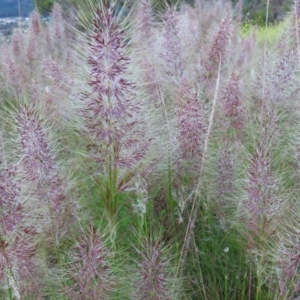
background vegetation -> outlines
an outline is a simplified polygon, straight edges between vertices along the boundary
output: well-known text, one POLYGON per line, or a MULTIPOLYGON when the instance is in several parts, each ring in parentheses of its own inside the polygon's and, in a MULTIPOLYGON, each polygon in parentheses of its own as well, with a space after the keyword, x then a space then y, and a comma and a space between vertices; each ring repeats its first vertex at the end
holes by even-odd
MULTIPOLYGON (((53 7, 54 3, 58 3, 64 6, 74 5, 76 7, 81 0, 24 0, 20 1, 20 12, 21 16, 27 16, 32 10, 35 4, 41 14, 45 14, 49 13, 53 7)), ((265 25, 265 18, 266 14, 267 0, 247 0, 241 1, 243 16, 245 20, 250 20, 256 24, 265 25)), ((269 21, 272 22, 283 19, 287 12, 291 10, 293 2, 292 0, 272 0, 269 4, 269 21)), ((19 16, 19 5, 18 0, 0 0, 0 17, 19 16)), ((163 1, 157 0, 152 0, 151 2, 156 11, 160 11, 164 9, 166 5, 176 5, 180 3, 187 3, 193 5, 195 4, 195 0, 167 0, 163 1)), ((231 1, 235 5, 239 2, 236 0, 231 1)))

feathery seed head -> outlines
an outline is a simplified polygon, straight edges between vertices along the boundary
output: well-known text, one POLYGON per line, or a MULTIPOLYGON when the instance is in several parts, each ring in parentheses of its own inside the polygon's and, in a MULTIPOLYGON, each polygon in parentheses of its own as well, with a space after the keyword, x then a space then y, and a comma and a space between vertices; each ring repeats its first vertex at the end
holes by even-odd
POLYGON ((228 149, 222 149, 220 152, 217 167, 217 194, 218 202, 222 203, 223 204, 227 203, 232 196, 233 190, 234 168, 233 156, 228 149))
POLYGON ((15 57, 19 57, 22 51, 23 43, 23 38, 20 30, 18 29, 16 29, 12 37, 12 42, 13 50, 15 57))
POLYGON ((197 94, 193 89, 186 79, 183 79, 178 91, 177 100, 177 115, 179 122, 179 131, 178 138, 180 145, 180 156, 183 161, 187 160, 187 162, 195 164, 200 163, 200 159, 202 151, 201 145, 205 130, 204 121, 204 109, 200 103, 197 94))
POLYGON ((24 106, 20 110, 17 116, 19 135, 20 133, 20 150, 22 154, 22 164, 27 173, 29 172, 28 176, 33 182, 42 180, 42 181, 46 180, 47 176, 49 172, 53 167, 53 163, 49 146, 46 140, 46 137, 42 127, 41 121, 40 121, 36 111, 31 110, 24 106))
MULTIPOLYGON (((245 207, 247 211, 247 224, 250 231, 259 236, 263 230, 266 235, 270 233, 269 231, 268 233, 270 222, 272 218, 276 212, 277 207, 275 199, 276 187, 276 182, 273 175, 272 176, 271 168, 268 156, 264 155, 262 149, 257 149, 255 154, 252 158, 250 167, 250 171, 249 184, 247 190, 247 199, 244 203, 245 207)), ((263 149, 263 145, 261 148, 263 149)))
POLYGON ((32 34, 31 34, 29 42, 27 49, 27 51, 26 55, 30 64, 31 63, 37 58, 37 53, 36 40, 36 36, 32 34))
POLYGON ((202 59, 201 64, 205 69, 207 73, 211 74, 215 74, 218 70, 220 62, 223 66, 226 60, 226 55, 230 37, 231 31, 231 21, 229 17, 225 17, 219 26, 218 29, 213 38, 209 49, 206 55, 205 59, 202 59))
POLYGON ((123 40, 123 30, 121 30, 118 17, 114 15, 113 9, 104 5, 97 9, 94 21, 94 26, 89 38, 90 38, 88 55, 88 63, 90 67, 90 78, 89 85, 92 90, 90 95, 88 94, 83 95, 82 99, 85 106, 81 111, 83 117, 85 122, 85 131, 92 140, 93 145, 90 145, 90 152, 92 157, 102 164, 112 162, 109 156, 112 155, 114 167, 131 167, 139 161, 144 155, 145 150, 139 142, 139 125, 141 125, 137 117, 139 110, 139 106, 132 101, 134 94, 133 92, 134 84, 127 79, 127 66, 129 62, 129 57, 124 54, 126 44, 123 40))
POLYGON ((66 289, 66 294, 74 299, 82 300, 85 299, 95 300, 107 298, 113 289, 113 279, 108 260, 108 251, 104 245, 103 240, 95 228, 91 227, 89 232, 83 233, 72 248, 70 253, 71 257, 70 269, 69 269, 68 274, 74 282, 74 285, 66 289))
POLYGON ((240 82, 239 75, 235 72, 233 72, 230 78, 226 88, 225 93, 223 97, 223 101, 224 115, 228 118, 230 127, 236 130, 239 130, 243 128, 244 118, 240 88, 240 82))
POLYGON ((174 7, 168 7, 168 8, 164 16, 164 32, 163 34, 164 38, 163 47, 164 51, 162 54, 162 58, 164 59, 166 66, 166 73, 171 76, 173 76, 178 80, 183 74, 183 67, 184 69, 183 62, 184 64, 183 57, 183 53, 182 48, 180 43, 179 32, 179 25, 178 27, 179 20, 178 15, 174 7))
POLYGON ((23 182, 27 184, 27 188, 26 193, 32 197, 32 203, 35 199, 43 209, 44 220, 40 222, 45 222, 49 217, 53 219, 53 225, 58 234, 64 231, 64 226, 68 220, 64 214, 65 201, 66 197, 66 186, 63 180, 51 146, 49 137, 46 130, 46 122, 41 118, 36 110, 24 106, 19 109, 17 117, 19 137, 19 149, 21 156, 19 163, 23 182))
POLYGON ((170 279, 169 262, 165 255, 164 250, 163 244, 159 241, 153 241, 150 239, 143 239, 143 248, 139 252, 141 259, 138 265, 138 277, 135 283, 137 291, 137 293, 134 298, 140 300, 144 299, 159 300, 168 300, 172 299, 171 289, 170 284, 170 279))
POLYGON ((140 42, 146 43, 149 47, 151 44, 151 42, 153 38, 153 27, 154 23, 153 20, 151 2, 148 0, 142 0, 138 7, 137 14, 137 19, 138 25, 136 34, 138 34, 140 42))
POLYGON ((31 26, 32 34, 36 36, 38 36, 39 35, 41 31, 40 16, 38 12, 37 11, 33 11, 32 15, 31 16, 31 26))

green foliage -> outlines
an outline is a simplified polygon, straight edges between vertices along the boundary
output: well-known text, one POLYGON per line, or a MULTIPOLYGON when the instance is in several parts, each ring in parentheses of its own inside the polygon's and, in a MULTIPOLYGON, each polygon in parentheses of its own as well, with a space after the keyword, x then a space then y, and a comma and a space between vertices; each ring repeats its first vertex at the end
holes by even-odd
POLYGON ((199 295, 203 299, 221 299, 234 300, 247 299, 249 294, 255 295, 255 270, 252 269, 244 248, 243 237, 233 229, 224 230, 220 225, 218 217, 211 215, 209 211, 201 210, 199 217, 199 221, 196 229, 195 242, 197 253, 199 268, 194 260, 194 266, 196 277, 193 283, 197 286, 193 290, 199 289, 196 296, 192 299, 199 299, 199 295))
POLYGON ((245 21, 240 28, 240 34, 244 37, 249 36, 254 33, 257 35, 257 40, 260 46, 264 45, 265 41, 267 42, 269 46, 272 46, 276 44, 283 35, 285 32, 289 22, 285 21, 275 24, 271 24, 267 27, 266 28, 264 23, 259 26, 255 21, 245 21))
MULTIPOLYGON (((266 24, 267 8, 268 0, 263 0, 259 1, 253 0, 248 0, 243 2, 243 11, 244 19, 249 20, 260 26, 264 26, 266 24)), ((272 23, 283 18, 285 14, 290 8, 293 1, 289 0, 289 1, 276 0, 274 1, 269 1, 268 22, 272 23)))
POLYGON ((38 10, 41 14, 45 14, 50 13, 52 9, 55 2, 55 0, 35 0, 36 6, 38 10))

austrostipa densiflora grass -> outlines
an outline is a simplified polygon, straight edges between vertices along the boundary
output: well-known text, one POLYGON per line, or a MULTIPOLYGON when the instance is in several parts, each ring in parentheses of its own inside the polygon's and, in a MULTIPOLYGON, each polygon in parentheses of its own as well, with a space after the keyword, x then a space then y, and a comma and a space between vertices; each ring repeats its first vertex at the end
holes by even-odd
POLYGON ((295 1, 292 11, 278 27, 282 33, 262 38, 263 32, 270 32, 269 26, 242 33, 238 6, 234 8, 230 2, 196 0, 193 6, 181 3, 155 6, 154 1, 63 1, 61 7, 56 3, 46 25, 36 11, 32 14, 27 33, 20 28, 14 31, 10 41, 0 44, 0 139, 0 299, 144 299, 148 300, 169 299, 284 299, 295 300, 299 295, 299 226, 298 222, 300 181, 299 96, 299 44, 297 36, 299 3, 295 1), (65 8, 71 6, 75 19, 71 19, 65 8))
POLYGON ((90 68, 88 84, 91 90, 81 95, 83 103, 80 113, 83 118, 84 127, 82 132, 90 137, 88 147, 90 156, 96 163, 98 180, 104 193, 102 199, 105 203, 105 209, 113 225, 116 221, 118 194, 124 190, 136 173, 140 172, 139 167, 146 151, 146 143, 142 136, 143 125, 139 116, 141 110, 135 94, 134 83, 126 75, 130 61, 129 56, 125 54, 126 44, 124 30, 119 23, 119 17, 115 15, 114 6, 106 3, 96 9, 91 31, 88 35, 89 40, 89 46, 87 50, 88 64, 90 68))

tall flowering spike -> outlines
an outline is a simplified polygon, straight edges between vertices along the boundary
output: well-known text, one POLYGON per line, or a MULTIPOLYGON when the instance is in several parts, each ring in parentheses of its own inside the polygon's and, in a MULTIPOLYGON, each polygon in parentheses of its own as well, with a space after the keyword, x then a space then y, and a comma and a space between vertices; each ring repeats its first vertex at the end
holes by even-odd
POLYGON ((19 57, 23 50, 22 48, 23 46, 23 38, 20 30, 18 29, 16 29, 12 37, 12 44, 14 56, 17 57, 15 58, 19 57))
POLYGON ((44 205, 44 211, 48 211, 49 217, 56 218, 54 224, 56 229, 60 232, 65 224, 63 213, 64 201, 66 197, 65 187, 62 183, 63 181, 53 155, 45 129, 45 125, 38 116, 37 112, 24 106, 20 110, 17 116, 19 136, 19 142, 20 152, 22 156, 19 163, 20 167, 22 170, 23 181, 30 185, 30 188, 27 192, 40 202, 40 205, 44 205))
POLYGON ((57 46, 60 46, 62 41, 63 36, 62 17, 62 10, 60 5, 56 3, 57 4, 54 4, 52 16, 54 23, 54 35, 53 37, 55 42, 57 46))
POLYGON ((162 58, 164 59, 166 65, 165 69, 168 75, 172 76, 177 79, 181 78, 183 74, 184 68, 183 50, 180 42, 179 33, 179 20, 178 15, 174 7, 169 7, 166 12, 164 18, 164 32, 163 34, 164 38, 162 58))
POLYGON ((4 280, 2 283, 4 287, 8 282, 8 288, 17 294, 31 296, 37 294, 39 289, 37 277, 37 265, 35 264, 34 257, 35 256, 37 247, 35 238, 37 233, 34 227, 20 227, 19 225, 18 232, 6 236, 0 235, 0 280, 4 280))
POLYGON ((9 169, 3 170, 0 174, 0 219, 1 235, 8 235, 16 230, 17 226, 24 217, 23 209, 23 205, 19 202, 20 190, 21 190, 20 185, 15 179, 15 168, 9 169))
POLYGON ((250 168, 249 181, 247 189, 247 199, 243 202, 246 210, 246 222, 250 231, 258 236, 271 234, 270 230, 273 217, 276 213, 278 206, 276 202, 276 182, 272 173, 268 155, 264 154, 264 145, 259 145, 256 150, 255 154, 252 158, 250 168))
POLYGON ((2 169, 0 173, 0 261, 0 282, 2 287, 6 286, 14 295, 16 300, 21 295, 34 295, 37 287, 37 282, 33 278, 35 279, 37 267, 34 262, 34 257, 36 250, 35 238, 37 233, 35 229, 32 225, 28 225, 28 213, 25 208, 25 204, 20 201, 21 195, 21 184, 20 179, 16 175, 17 171, 14 167, 7 169, 2 169))
POLYGON ((233 72, 230 78, 226 88, 225 91, 223 98, 223 108, 225 117, 227 118, 229 123, 229 127, 238 130, 242 129, 244 124, 244 117, 242 103, 240 87, 240 82, 239 75, 235 72, 233 72))
POLYGON ((41 18, 40 17, 37 11, 34 11, 32 14, 31 18, 30 35, 29 41, 26 52, 26 55, 28 59, 29 63, 31 63, 37 59, 38 52, 37 39, 41 31, 41 26, 39 18, 41 18))
POLYGON ((69 91, 67 87, 66 80, 62 71, 57 62, 56 62, 50 58, 47 58, 43 60, 43 73, 45 77, 45 79, 50 79, 57 90, 62 91, 62 90, 69 91))
POLYGON ((36 111, 28 109, 27 107, 22 107, 19 112, 17 116, 19 134, 20 150, 23 154, 22 163, 27 174, 26 175, 34 182, 46 182, 50 173, 53 168, 53 160, 51 156, 50 148, 43 128, 42 123, 38 116, 36 111))
POLYGON ((205 113, 203 106, 199 102, 197 94, 189 84, 185 78, 180 85, 177 97, 177 108, 176 110, 179 123, 178 134, 178 138, 180 146, 180 158, 181 164, 186 165, 191 170, 190 168, 195 169, 198 167, 201 159, 202 147, 202 142, 205 131, 205 127, 204 123, 205 117, 204 113, 205 113))
POLYGON ((103 125, 95 128, 95 124, 89 124, 88 127, 91 134, 97 139, 102 139, 110 143, 114 141, 118 141, 124 133, 117 123, 117 121, 129 115, 127 108, 128 101, 125 96, 131 85, 123 76, 125 72, 128 59, 123 53, 123 49, 124 45, 121 38, 122 33, 119 27, 111 9, 104 10, 98 9, 94 25, 94 34, 91 36, 92 40, 90 46, 90 54, 88 62, 91 67, 91 79, 90 84, 93 91, 92 99, 87 99, 87 105, 86 112, 89 116, 95 120, 87 119, 88 123, 103 122, 103 125))
POLYGON ((26 77, 21 68, 16 65, 16 64, 9 55, 6 57, 7 75, 7 79, 8 89, 12 89, 9 91, 14 95, 21 93, 24 91, 25 87, 26 77))
POLYGON ((127 66, 129 59, 124 53, 125 43, 122 38, 123 31, 120 28, 117 17, 114 16, 112 8, 104 7, 97 9, 94 22, 94 28, 90 38, 90 44, 88 63, 91 69, 89 85, 92 89, 91 95, 84 95, 83 99, 85 106, 82 112, 85 122, 86 131, 94 143, 91 147, 91 154, 102 163, 111 163, 116 167, 131 166, 142 158, 143 151, 137 138, 139 134, 137 116, 139 110, 138 106, 131 101, 133 97, 133 83, 126 78, 127 66), (122 153, 127 157, 121 157, 122 153))
POLYGON ((29 63, 32 63, 36 58, 37 60, 37 53, 36 40, 36 36, 33 34, 31 34, 29 41, 28 47, 27 48, 26 55, 28 59, 29 63))
POLYGON ((285 50, 284 54, 281 55, 278 59, 275 68, 267 75, 270 79, 267 79, 267 89, 266 93, 270 100, 274 103, 280 104, 281 103, 288 104, 287 107, 290 105, 295 109, 294 105, 297 100, 299 96, 299 92, 297 79, 296 75, 299 69, 299 65, 294 62, 299 58, 298 54, 296 50, 290 50, 292 51, 285 50))
POLYGON ((255 83, 257 88, 254 92, 256 97, 256 108, 260 111, 261 106, 265 106, 269 103, 273 105, 273 109, 283 109, 284 111, 289 110, 289 114, 296 111, 295 103, 296 103, 299 96, 298 82, 297 81, 296 74, 298 70, 298 64, 294 64, 298 59, 298 55, 296 49, 287 49, 287 45, 285 45, 284 53, 279 54, 267 52, 265 58, 265 65, 262 64, 257 74, 255 83))
POLYGON ((154 103, 155 107, 159 107, 161 104, 161 100, 159 95, 160 85, 158 75, 156 72, 154 64, 151 64, 147 59, 143 59, 141 63, 142 66, 144 70, 144 72, 141 79, 143 81, 145 89, 148 95, 151 95, 151 99, 154 103))
POLYGON ((160 241, 154 241, 150 239, 144 239, 142 245, 143 248, 139 251, 140 260, 138 266, 138 277, 136 281, 135 280, 136 293, 133 297, 133 299, 138 300, 142 300, 146 299, 153 300, 168 300, 175 299, 173 297, 170 283, 172 283, 172 274, 170 273, 170 269, 169 262, 166 256, 163 245, 160 241))
POLYGON ((277 271, 278 282, 276 282, 276 288, 279 287, 280 295, 282 299, 298 299, 296 298, 289 298, 289 295, 297 295, 300 291, 300 280, 298 270, 300 265, 299 254, 299 247, 298 236, 293 242, 293 244, 286 245, 282 244, 279 245, 280 248, 278 264, 279 268, 278 273, 277 271))
POLYGON ((225 148, 226 149, 221 149, 216 170, 217 174, 216 179, 217 180, 216 185, 216 200, 218 207, 216 208, 218 216, 221 222, 226 222, 226 212, 229 207, 230 209, 231 200, 233 196, 234 186, 233 187, 234 179, 234 168, 233 155, 229 150, 225 148))
POLYGON ((40 16, 38 12, 36 11, 35 10, 32 14, 31 19, 31 26, 32 34, 36 36, 38 36, 39 35, 41 31, 40 16))
POLYGON ((294 298, 296 295, 299 296, 300 290, 300 276, 299 272, 300 262, 300 241, 299 212, 299 206, 295 203, 297 207, 292 209, 288 206, 286 209, 284 217, 285 219, 285 227, 283 232, 281 232, 277 245, 275 249, 276 265, 278 266, 278 270, 277 274, 278 282, 273 282, 273 286, 279 287, 281 299, 297 299, 299 298, 294 298), (294 297, 290 296, 293 295, 294 297))
POLYGON ((137 31, 139 42, 145 43, 148 47, 150 47, 153 39, 153 28, 154 22, 153 20, 151 2, 148 0, 143 0, 139 5, 137 13, 137 20, 138 24, 137 27, 137 31))
POLYGON ((70 267, 67 272, 74 285, 66 287, 65 294, 73 299, 78 300, 90 299, 88 300, 108 299, 109 295, 112 291, 114 281, 110 267, 109 260, 109 252, 105 246, 102 238, 96 230, 97 229, 91 227, 89 232, 82 234, 70 251, 70 267))
POLYGON ((204 68, 206 72, 208 77, 217 73, 220 62, 223 66, 226 60, 226 54, 229 42, 230 35, 231 29, 231 22, 229 17, 225 17, 219 26, 217 31, 213 38, 209 49, 204 59, 201 60, 201 63, 204 68))

